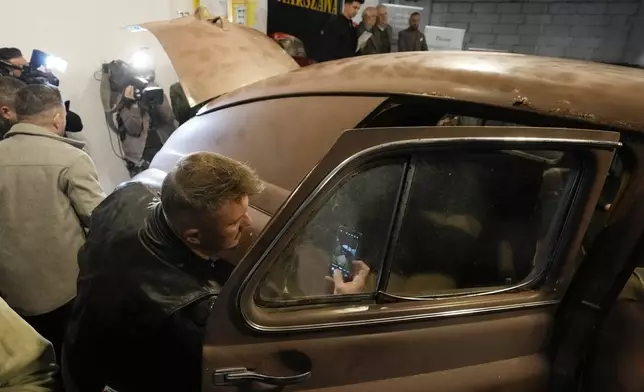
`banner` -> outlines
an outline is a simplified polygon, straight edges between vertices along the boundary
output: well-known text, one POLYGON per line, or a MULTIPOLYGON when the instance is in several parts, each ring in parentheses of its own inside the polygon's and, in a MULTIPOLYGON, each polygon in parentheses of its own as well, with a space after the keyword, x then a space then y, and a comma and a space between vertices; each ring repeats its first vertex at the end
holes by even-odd
POLYGON ((320 32, 332 15, 339 15, 342 9, 343 0, 268 0, 267 34, 284 33, 292 35, 300 39, 304 44, 308 57, 313 57, 313 53, 317 53, 320 37, 320 32))
POLYGON ((463 50, 464 38, 466 31, 463 29, 451 28, 435 26, 425 26, 424 32, 429 51, 452 50, 463 50))

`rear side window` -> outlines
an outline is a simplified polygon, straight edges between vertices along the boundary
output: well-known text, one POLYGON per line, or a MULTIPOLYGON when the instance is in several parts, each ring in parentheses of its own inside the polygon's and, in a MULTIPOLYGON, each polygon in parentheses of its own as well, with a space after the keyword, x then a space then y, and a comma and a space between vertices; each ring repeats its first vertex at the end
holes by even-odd
POLYGON ((261 284, 256 299, 264 306, 311 303, 335 296, 327 278, 333 268, 348 262, 347 274, 351 275, 351 260, 360 260, 369 265, 372 271, 364 294, 380 291, 399 296, 428 298, 489 293, 523 285, 530 287, 546 269, 570 205, 581 164, 573 154, 554 151, 481 151, 451 150, 403 157, 397 161, 376 162, 343 179, 320 200, 306 225, 298 229, 261 284))
POLYGON ((411 185, 396 241, 385 291, 392 294, 418 297, 463 294, 511 287, 536 277, 545 269, 553 236, 560 224, 557 217, 563 217, 578 165, 562 153, 550 152, 524 153, 515 150, 490 153, 463 153, 438 156, 422 156, 414 159, 411 185))

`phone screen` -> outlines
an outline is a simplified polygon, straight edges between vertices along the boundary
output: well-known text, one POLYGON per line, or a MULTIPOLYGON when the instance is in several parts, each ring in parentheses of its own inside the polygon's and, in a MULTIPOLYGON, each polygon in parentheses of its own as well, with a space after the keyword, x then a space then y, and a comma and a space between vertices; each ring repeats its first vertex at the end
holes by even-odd
POLYGON ((331 257, 331 264, 330 273, 332 277, 336 269, 340 271, 345 280, 350 278, 352 274, 352 263, 356 258, 362 235, 361 233, 347 228, 343 226, 339 226, 337 232, 336 239, 331 257))

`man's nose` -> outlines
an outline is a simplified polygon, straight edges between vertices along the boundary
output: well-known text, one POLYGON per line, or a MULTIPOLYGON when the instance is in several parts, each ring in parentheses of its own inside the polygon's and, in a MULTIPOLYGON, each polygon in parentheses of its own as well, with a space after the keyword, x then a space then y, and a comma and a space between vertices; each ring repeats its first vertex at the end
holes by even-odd
POLYGON ((244 227, 247 227, 252 225, 252 219, 248 213, 245 216, 245 220, 244 218, 243 223, 244 227))

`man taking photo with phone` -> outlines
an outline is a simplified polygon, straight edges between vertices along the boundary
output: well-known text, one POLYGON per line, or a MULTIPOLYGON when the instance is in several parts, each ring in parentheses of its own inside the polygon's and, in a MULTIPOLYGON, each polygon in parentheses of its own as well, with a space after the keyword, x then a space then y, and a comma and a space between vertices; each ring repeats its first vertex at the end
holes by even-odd
MULTIPOLYGON (((163 181, 159 195, 141 183, 131 182, 112 193, 93 213, 91 230, 87 242, 79 253, 80 276, 78 282, 78 293, 66 338, 63 356, 63 375, 68 392, 135 391, 198 391, 201 387, 202 346, 210 311, 233 269, 219 254, 238 245, 244 232, 252 223, 249 213, 249 197, 261 192, 265 186, 251 168, 239 162, 214 153, 198 152, 183 157, 163 181)), ((335 292, 360 292, 355 283, 344 282, 340 274, 335 292)))

